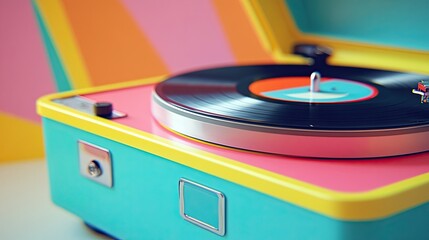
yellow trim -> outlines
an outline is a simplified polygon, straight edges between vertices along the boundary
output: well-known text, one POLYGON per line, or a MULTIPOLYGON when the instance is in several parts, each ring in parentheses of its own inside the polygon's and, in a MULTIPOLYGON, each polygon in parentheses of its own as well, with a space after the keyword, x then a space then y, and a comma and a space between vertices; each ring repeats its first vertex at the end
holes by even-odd
POLYGON ((85 64, 74 36, 72 30, 65 13, 61 0, 36 0, 36 4, 40 10, 43 20, 46 25, 55 46, 63 62, 63 65, 70 79, 73 88, 83 88, 91 86, 90 76, 85 66, 85 64))
POLYGON ((338 40, 331 38, 301 33, 295 23, 284 0, 242 0, 245 7, 259 36, 265 47, 271 50, 277 61, 282 62, 287 61, 292 54, 291 51, 295 43, 306 43, 324 45, 333 49, 334 54, 328 59, 329 64, 359 67, 378 68, 388 70, 429 74, 429 52, 389 47, 385 46, 338 40))
POLYGON ((264 9, 264 7, 268 7, 277 8, 273 3, 272 5, 266 4, 261 4, 260 2, 251 0, 241 0, 242 5, 246 11, 250 21, 253 25, 264 49, 272 54, 275 60, 280 63, 299 64, 307 64, 310 62, 303 57, 290 54, 284 54, 282 49, 293 47, 293 40, 296 35, 296 31, 293 27, 293 25, 287 25, 280 31, 274 31, 277 29, 269 27, 271 19, 279 18, 283 19, 282 12, 270 9, 264 9), (281 41, 275 40, 281 36, 281 41), (271 12, 274 14, 265 14, 271 12))
POLYGON ((78 111, 52 102, 52 99, 96 92, 113 90, 161 81, 165 77, 159 77, 128 83, 122 83, 90 89, 86 89, 63 93, 59 93, 40 98, 37 103, 38 113, 42 116, 103 137, 120 142, 135 148, 143 150, 187 166, 247 187, 330 217, 345 220, 371 220, 386 217, 429 201, 429 173, 418 176, 367 192, 347 193, 330 190, 267 171, 253 166, 248 165, 176 142, 114 122, 87 114, 78 111))

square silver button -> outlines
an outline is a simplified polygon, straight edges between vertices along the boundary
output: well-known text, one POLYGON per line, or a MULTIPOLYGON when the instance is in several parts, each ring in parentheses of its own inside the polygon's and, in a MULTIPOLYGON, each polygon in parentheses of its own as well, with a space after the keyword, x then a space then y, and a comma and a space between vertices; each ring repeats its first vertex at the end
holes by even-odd
POLYGON ((179 181, 179 202, 181 216, 186 220, 204 229, 208 230, 221 236, 225 236, 225 197, 223 193, 203 185, 181 178, 179 181))
POLYGON ((94 181, 106 186, 110 188, 113 186, 112 167, 112 161, 110 151, 106 149, 84 141, 79 140, 78 143, 79 151, 80 171, 82 175, 94 181))

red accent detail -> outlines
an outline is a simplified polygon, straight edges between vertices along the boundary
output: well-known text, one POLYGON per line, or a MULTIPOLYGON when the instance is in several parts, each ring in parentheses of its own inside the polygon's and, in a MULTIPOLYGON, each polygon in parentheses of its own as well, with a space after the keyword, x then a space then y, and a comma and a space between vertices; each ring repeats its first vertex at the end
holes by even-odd
POLYGON ((418 90, 423 92, 427 92, 427 87, 421 82, 419 82, 418 85, 418 90))

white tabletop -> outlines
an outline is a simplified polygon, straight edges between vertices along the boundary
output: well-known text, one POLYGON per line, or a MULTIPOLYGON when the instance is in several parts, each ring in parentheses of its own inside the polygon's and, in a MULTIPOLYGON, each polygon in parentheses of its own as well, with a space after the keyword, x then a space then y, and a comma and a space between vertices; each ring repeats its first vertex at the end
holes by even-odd
POLYGON ((111 239, 94 232, 85 226, 82 220, 60 208, 54 205, 50 199, 46 162, 42 160, 34 160, 22 162, 0 164, 0 239, 11 240, 29 239, 34 240, 40 240, 60 239, 62 240, 111 239))

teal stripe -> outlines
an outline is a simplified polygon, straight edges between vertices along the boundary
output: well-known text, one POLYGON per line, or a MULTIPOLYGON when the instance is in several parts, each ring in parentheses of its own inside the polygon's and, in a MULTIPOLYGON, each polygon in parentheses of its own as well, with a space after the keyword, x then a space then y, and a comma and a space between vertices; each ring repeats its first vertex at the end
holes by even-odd
POLYGON ((58 55, 52 40, 47 30, 47 28, 42 19, 40 11, 36 3, 32 1, 33 8, 36 16, 37 21, 44 43, 45 47, 50 63, 51 69, 54 75, 57 91, 66 91, 72 89, 69 79, 64 68, 60 58, 58 55))

